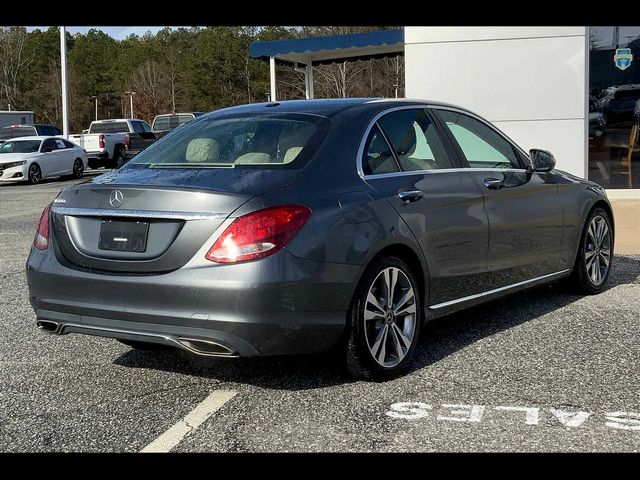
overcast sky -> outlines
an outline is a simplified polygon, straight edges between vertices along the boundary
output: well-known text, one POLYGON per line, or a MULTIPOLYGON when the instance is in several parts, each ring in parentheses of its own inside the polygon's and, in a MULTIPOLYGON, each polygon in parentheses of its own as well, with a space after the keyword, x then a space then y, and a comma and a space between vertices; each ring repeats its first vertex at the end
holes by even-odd
MULTIPOLYGON (((67 30, 71 33, 85 33, 92 28, 95 28, 103 31, 112 37, 119 40, 123 39, 132 34, 142 35, 148 31, 155 33, 166 27, 152 26, 115 27, 86 27, 67 27, 67 30)), ((37 28, 44 30, 49 27, 37 26, 27 27, 28 32, 37 28)), ((169 27, 173 29, 178 27, 169 27)))

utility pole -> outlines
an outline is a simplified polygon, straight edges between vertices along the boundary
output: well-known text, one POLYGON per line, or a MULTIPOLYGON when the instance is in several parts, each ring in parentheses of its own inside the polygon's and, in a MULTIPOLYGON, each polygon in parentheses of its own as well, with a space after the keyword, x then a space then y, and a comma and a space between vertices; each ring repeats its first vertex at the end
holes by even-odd
POLYGON ((95 100, 95 119, 97 122, 98 118, 98 97, 94 95, 90 97, 95 100))
POLYGON ((60 39, 61 61, 61 76, 62 98, 63 133, 64 137, 68 139, 69 134, 68 115, 67 81, 66 35, 66 27, 60 27, 60 39))
POLYGON ((128 91, 124 93, 127 94, 130 96, 130 118, 132 119, 134 118, 133 107, 133 95, 135 95, 137 93, 133 91, 128 91))

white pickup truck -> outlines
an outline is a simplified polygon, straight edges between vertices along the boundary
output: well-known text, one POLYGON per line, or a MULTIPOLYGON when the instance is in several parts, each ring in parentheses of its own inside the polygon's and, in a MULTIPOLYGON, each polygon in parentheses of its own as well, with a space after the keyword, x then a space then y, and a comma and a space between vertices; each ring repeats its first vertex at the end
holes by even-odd
POLYGON ((111 168, 120 168, 127 160, 143 150, 156 140, 156 136, 149 125, 145 121, 137 119, 109 119, 95 121, 91 123, 87 133, 69 136, 69 140, 82 147, 87 152, 89 168, 97 168, 101 166, 111 168))

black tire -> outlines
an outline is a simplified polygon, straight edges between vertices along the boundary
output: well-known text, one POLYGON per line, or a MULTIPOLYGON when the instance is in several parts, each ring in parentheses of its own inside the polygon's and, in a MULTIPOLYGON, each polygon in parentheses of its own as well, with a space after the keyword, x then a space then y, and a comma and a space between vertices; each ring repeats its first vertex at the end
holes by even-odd
POLYGON ((116 339, 121 343, 132 348, 137 350, 150 351, 169 350, 173 348, 171 346, 153 343, 143 342, 131 340, 116 339))
POLYGON ((124 150, 120 148, 121 149, 117 149, 115 153, 113 158, 110 163, 111 168, 112 168, 116 169, 121 167, 126 162, 126 158, 124 150))
MULTIPOLYGON (((597 207, 590 212, 585 223, 578 248, 577 254, 572 271, 571 275, 568 280, 568 284, 570 288, 578 293, 591 295, 599 293, 604 290, 607 281, 611 271, 614 247, 614 233, 610 216, 603 208, 597 207), (605 221, 608 231, 609 238, 608 247, 608 264, 605 272, 603 273, 601 267, 596 273, 596 277, 600 276, 602 281, 596 282, 592 274, 597 266, 588 267, 588 261, 586 258, 587 251, 592 251, 593 242, 589 232, 590 227, 594 221, 600 218, 605 221)), ((601 265, 605 264, 603 259, 604 255, 600 253, 605 249, 601 246, 598 246, 595 255, 601 265)))
POLYGON ((91 169, 96 169, 101 167, 102 166, 100 162, 96 159, 88 159, 88 167, 91 169))
POLYGON ((396 257, 386 257, 378 260, 369 267, 363 276, 356 290, 348 316, 348 337, 346 349, 346 364, 349 374, 359 379, 372 380, 386 380, 401 375, 409 365, 418 341, 423 317, 423 301, 419 285, 412 271, 404 261, 396 257), (397 273, 396 285, 400 286, 395 291, 391 306, 405 297, 408 302, 402 303, 409 308, 414 307, 415 312, 411 321, 411 313, 404 316, 392 314, 386 306, 385 299, 377 304, 385 310, 385 316, 376 315, 365 321, 365 310, 370 317, 372 310, 382 311, 367 299, 369 292, 377 291, 383 293, 383 289, 376 290, 376 285, 387 285, 383 273, 389 269, 397 269, 403 273, 404 277, 397 273), (385 365, 385 356, 398 350, 402 338, 398 333, 403 333, 410 344, 403 357, 390 355, 389 365, 385 365), (413 298, 406 298, 409 291, 406 287, 407 280, 413 291, 413 298), (384 336, 385 327, 392 334, 384 336), (382 357, 382 362, 374 356, 382 357))
POLYGON ((84 162, 80 159, 76 159, 74 162, 72 174, 73 178, 78 179, 82 177, 84 172, 84 162))
POLYGON ((32 185, 36 185, 42 181, 42 172, 40 166, 36 163, 34 163, 29 167, 27 179, 27 182, 32 185))

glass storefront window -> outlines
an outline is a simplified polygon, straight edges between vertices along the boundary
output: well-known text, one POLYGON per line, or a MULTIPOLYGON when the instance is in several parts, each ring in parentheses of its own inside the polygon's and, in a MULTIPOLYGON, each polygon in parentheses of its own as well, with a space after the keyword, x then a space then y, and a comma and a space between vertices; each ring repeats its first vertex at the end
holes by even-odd
POLYGON ((640 188, 640 27, 589 27, 589 169, 588 178, 610 189, 640 188))

